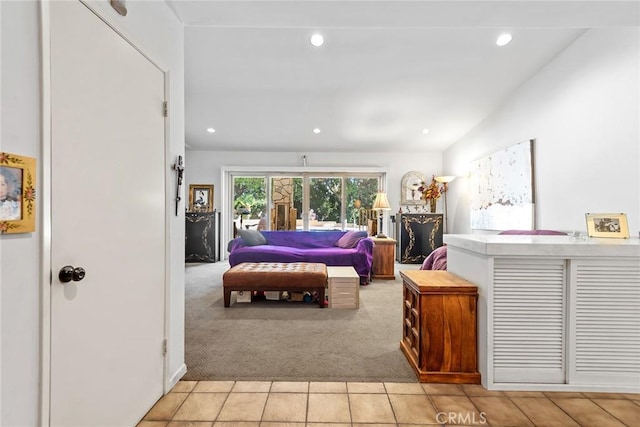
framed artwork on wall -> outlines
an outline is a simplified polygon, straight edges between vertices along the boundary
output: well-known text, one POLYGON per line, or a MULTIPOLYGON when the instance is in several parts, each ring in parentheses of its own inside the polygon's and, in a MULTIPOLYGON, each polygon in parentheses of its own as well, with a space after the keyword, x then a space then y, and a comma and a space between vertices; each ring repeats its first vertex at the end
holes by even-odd
POLYGON ((587 229, 587 233, 589 237, 617 238, 628 239, 629 235, 627 217, 625 213, 586 213, 587 229))
POLYGON ((528 140, 508 147, 472 162, 470 166, 469 186, 471 228, 485 230, 507 230, 511 229, 530 230, 535 228, 534 191, 534 175, 533 140, 528 140))
POLYGON ((35 232, 36 188, 36 159, 4 152, 0 152, 0 234, 35 232))
POLYGON ((425 175, 417 171, 411 171, 404 175, 401 182, 401 205, 425 205, 427 201, 422 198, 422 193, 417 189, 427 181, 425 175))
POLYGON ((195 184, 191 184, 189 188, 189 208, 190 212, 213 212, 213 201, 214 187, 213 185, 195 184))

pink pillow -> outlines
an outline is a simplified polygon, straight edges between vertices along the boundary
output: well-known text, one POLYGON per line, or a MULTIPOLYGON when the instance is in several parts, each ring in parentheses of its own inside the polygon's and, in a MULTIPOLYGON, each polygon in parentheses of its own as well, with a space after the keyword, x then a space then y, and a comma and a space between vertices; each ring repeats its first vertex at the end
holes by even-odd
POLYGON ((347 231, 334 245, 343 248, 348 249, 353 248, 357 245, 359 241, 367 236, 367 231, 347 231))

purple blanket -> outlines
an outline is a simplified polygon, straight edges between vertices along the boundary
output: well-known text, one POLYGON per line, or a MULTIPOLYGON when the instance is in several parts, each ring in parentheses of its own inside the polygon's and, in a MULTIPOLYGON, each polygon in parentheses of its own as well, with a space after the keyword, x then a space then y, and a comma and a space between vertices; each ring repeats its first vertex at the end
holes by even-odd
POLYGON ((420 269, 423 270, 447 270, 447 246, 441 246, 430 253, 425 259, 420 269))
POLYGON ((267 245, 247 246, 241 238, 235 238, 230 248, 229 262, 231 267, 244 262, 308 262, 323 263, 329 266, 353 266, 360 277, 361 283, 368 283, 370 278, 373 255, 373 241, 368 238, 361 239, 353 249, 345 249, 334 245, 346 232, 344 231, 261 231, 267 241, 267 245))

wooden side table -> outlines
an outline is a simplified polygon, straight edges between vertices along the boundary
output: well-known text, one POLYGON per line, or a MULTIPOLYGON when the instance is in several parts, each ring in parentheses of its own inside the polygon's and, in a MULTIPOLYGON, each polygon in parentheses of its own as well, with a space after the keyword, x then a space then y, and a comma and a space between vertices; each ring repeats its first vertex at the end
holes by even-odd
POLYGON ((404 293, 403 310, 403 336, 400 347, 417 375, 420 382, 480 384, 480 375, 477 369, 477 331, 476 316, 478 291, 477 286, 447 271, 409 270, 400 272, 403 282, 404 293))
POLYGON ((374 243, 373 254, 372 279, 395 280, 395 275, 394 268, 395 256, 396 240, 389 238, 383 238, 371 237, 374 243))

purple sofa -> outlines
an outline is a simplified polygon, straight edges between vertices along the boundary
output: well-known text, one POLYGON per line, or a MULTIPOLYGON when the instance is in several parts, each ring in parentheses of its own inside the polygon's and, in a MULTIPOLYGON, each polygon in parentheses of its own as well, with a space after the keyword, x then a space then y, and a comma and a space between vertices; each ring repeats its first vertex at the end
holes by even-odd
POLYGON ((329 266, 353 266, 360 277, 360 282, 365 284, 369 282, 371 273, 373 254, 373 241, 369 238, 361 238, 353 248, 344 248, 336 246, 336 242, 348 232, 345 231, 260 231, 266 240, 266 244, 250 246, 240 237, 233 240, 230 245, 229 263, 231 267, 244 262, 282 262, 286 263, 301 262, 323 263, 329 266))

